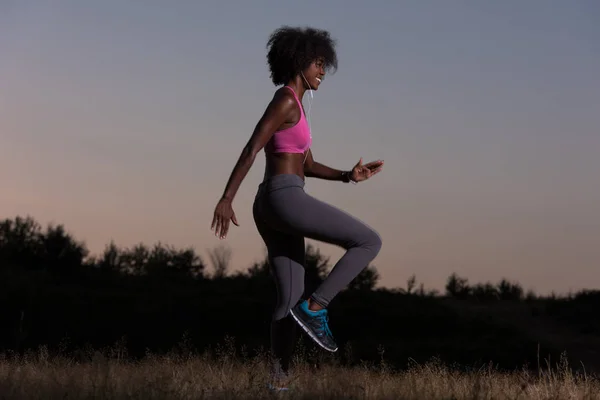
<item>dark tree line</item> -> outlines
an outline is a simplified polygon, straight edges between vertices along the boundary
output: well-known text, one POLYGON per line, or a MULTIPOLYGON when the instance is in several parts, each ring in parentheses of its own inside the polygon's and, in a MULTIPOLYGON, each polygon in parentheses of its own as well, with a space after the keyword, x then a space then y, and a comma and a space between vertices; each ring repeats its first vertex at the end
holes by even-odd
MULTIPOLYGON (((0 351, 25 351, 41 345, 73 351, 86 346, 103 347, 125 340, 131 356, 142 356, 146 350, 168 351, 185 335, 198 350, 207 349, 227 336, 235 337, 239 344, 254 349, 268 347, 268 327, 275 291, 266 258, 243 271, 229 272, 231 250, 223 245, 209 250, 209 264, 192 248, 178 248, 160 243, 149 246, 141 243, 126 249, 110 242, 101 254, 93 255, 61 225, 43 227, 30 217, 0 220, 0 351)), ((470 284, 467 279, 453 274, 448 278, 444 294, 425 289, 413 275, 408 277, 405 288, 377 288, 380 276, 375 266, 370 265, 331 304, 331 324, 339 343, 345 350, 331 356, 348 363, 379 360, 382 346, 389 362, 398 367, 405 366, 409 358, 423 361, 433 357, 465 364, 493 362, 507 368, 519 368, 527 363, 534 368, 539 351, 556 359, 563 350, 585 364, 588 372, 596 366, 600 351, 600 291, 587 290, 564 297, 537 295, 506 279, 499 282, 470 284), (549 331, 560 332, 559 336, 545 334, 549 331)), ((306 260, 306 294, 310 293, 327 275, 333 263, 316 248, 308 245, 306 260)))

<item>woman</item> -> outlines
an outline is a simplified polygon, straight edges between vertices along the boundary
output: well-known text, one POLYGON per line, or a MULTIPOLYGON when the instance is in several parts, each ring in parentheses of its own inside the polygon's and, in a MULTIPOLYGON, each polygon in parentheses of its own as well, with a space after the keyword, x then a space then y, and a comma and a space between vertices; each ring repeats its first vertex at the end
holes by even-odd
POLYGON ((351 170, 345 171, 331 168, 314 160, 311 148, 312 137, 301 100, 307 90, 318 91, 327 70, 337 68, 336 44, 327 31, 308 28, 303 29, 284 26, 274 31, 269 38, 267 58, 273 84, 286 85, 278 89, 244 148, 227 183, 225 190, 215 209, 211 228, 220 239, 226 238, 231 221, 239 226, 231 204, 242 181, 251 167, 259 151, 264 148, 266 157, 264 180, 258 188, 253 207, 253 215, 257 228, 267 247, 269 262, 277 289, 277 304, 273 314, 271 328, 271 344, 274 357, 276 373, 287 374, 294 341, 295 320, 315 342, 328 351, 336 351, 337 347, 327 322, 327 305, 346 286, 376 257, 382 245, 380 236, 370 227, 342 211, 312 197, 304 191, 305 176, 334 181, 359 183, 382 171, 383 160, 362 165, 362 158, 351 170), (347 250, 325 280, 307 300, 299 302, 304 291, 305 237, 340 246, 347 250))

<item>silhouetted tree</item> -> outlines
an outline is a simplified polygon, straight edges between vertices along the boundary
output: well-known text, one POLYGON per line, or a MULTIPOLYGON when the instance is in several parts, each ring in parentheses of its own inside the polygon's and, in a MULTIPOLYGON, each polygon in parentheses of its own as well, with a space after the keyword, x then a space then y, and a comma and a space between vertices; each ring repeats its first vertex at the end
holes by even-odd
POLYGON ((157 243, 150 249, 145 245, 140 243, 129 249, 119 249, 112 241, 105 249, 101 257, 97 262, 97 266, 101 269, 112 271, 118 271, 125 274, 136 275, 146 275, 154 277, 173 277, 177 276, 182 277, 188 276, 197 278, 202 277, 205 266, 200 256, 196 254, 193 248, 178 249, 173 246, 157 243))
POLYGON ((42 235, 42 261, 51 271, 63 274, 72 274, 80 271, 84 260, 87 256, 89 252, 83 243, 76 241, 70 234, 66 233, 63 226, 59 225, 55 227, 50 225, 47 229, 46 233, 42 235))
POLYGON ((518 284, 512 283, 505 279, 502 279, 498 285, 498 290, 499 296, 501 300, 516 300, 520 301, 523 297, 523 291, 522 287, 518 284))
POLYGON ((100 257, 96 259, 95 263, 97 267, 101 269, 101 270, 121 272, 125 270, 124 262, 122 252, 112 240, 108 245, 106 245, 104 250, 100 257))
POLYGON ((498 291, 496 287, 490 283, 484 284, 477 284, 472 286, 471 293, 472 296, 481 301, 487 301, 498 300, 499 296, 498 291))
POLYGON ((412 294, 413 291, 416 285, 416 275, 414 274, 407 279, 406 284, 406 289, 402 288, 396 288, 392 291, 395 293, 408 294, 412 294))
POLYGON ((242 274, 250 279, 257 279, 264 280, 271 279, 270 265, 266 257, 262 262, 257 262, 253 263, 251 267, 249 267, 247 271, 242 274))
POLYGON ((348 286, 348 290, 354 290, 369 291, 374 289, 377 283, 380 278, 380 276, 377 270, 374 266, 368 266, 359 273, 359 274, 348 286))
POLYGON ((416 275, 414 274, 412 275, 411 275, 407 281, 407 287, 406 292, 407 294, 411 294, 412 291, 416 285, 416 275))
POLYGON ((171 267, 178 271, 186 272, 186 273, 195 278, 200 278, 204 277, 205 265, 201 257, 197 254, 193 248, 186 248, 181 250, 171 249, 171 267))
POLYGON ((122 268, 122 272, 133 275, 145 275, 146 271, 146 267, 150 258, 150 251, 146 245, 140 243, 130 248, 126 248, 121 251, 122 268))
POLYGON ((28 269, 46 269, 53 272, 62 274, 75 272, 79 270, 88 254, 88 250, 84 244, 75 240, 72 235, 68 234, 62 225, 55 226, 49 225, 44 233, 39 224, 29 216, 25 218, 17 217, 13 220, 7 219, 0 222, 0 259, 3 266, 15 266, 28 269))
POLYGON ((226 276, 228 271, 231 259, 232 253, 231 249, 227 245, 222 244, 212 249, 208 250, 210 259, 213 266, 213 278, 218 279, 222 278, 226 276))
POLYGON ((23 218, 17 216, 14 220, 6 219, 0 222, 0 258, 2 267, 16 266, 20 268, 35 269, 42 268, 41 259, 43 248, 42 242, 43 236, 40 225, 29 216, 23 218))
POLYGON ((600 304, 600 290, 596 289, 597 290, 583 289, 574 295, 573 300, 583 303, 594 304, 600 304))
POLYGON ((470 293, 470 288, 468 284, 468 280, 465 278, 460 278, 455 272, 447 279, 446 290, 447 294, 453 297, 460 298, 466 298, 470 293))
POLYGON ((537 299, 537 296, 533 290, 529 289, 526 294, 525 299, 525 300, 529 302, 533 301, 537 299))
POLYGON ((178 249, 173 246, 156 243, 149 255, 145 269, 147 275, 164 278, 169 277, 201 276, 204 267, 201 259, 192 248, 182 249, 178 249))

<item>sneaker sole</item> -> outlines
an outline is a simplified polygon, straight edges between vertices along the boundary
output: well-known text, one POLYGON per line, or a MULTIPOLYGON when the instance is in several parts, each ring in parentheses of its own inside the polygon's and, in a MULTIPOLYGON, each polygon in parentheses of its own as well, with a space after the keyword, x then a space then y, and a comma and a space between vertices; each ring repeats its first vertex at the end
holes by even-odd
POLYGON ((304 324, 300 318, 296 316, 294 310, 290 310, 290 313, 294 319, 307 334, 321 347, 326 350, 330 352, 335 352, 339 349, 337 347, 333 350, 323 345, 317 337, 310 329, 309 327, 304 324))
POLYGON ((269 390, 275 392, 285 392, 289 391, 289 388, 287 387, 278 387, 271 384, 267 384, 268 391, 269 390))

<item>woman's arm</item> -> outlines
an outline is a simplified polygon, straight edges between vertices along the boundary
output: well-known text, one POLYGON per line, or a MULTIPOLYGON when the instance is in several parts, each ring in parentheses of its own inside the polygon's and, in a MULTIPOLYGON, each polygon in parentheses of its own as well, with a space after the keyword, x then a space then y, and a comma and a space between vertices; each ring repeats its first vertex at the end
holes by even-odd
POLYGON ((295 105, 293 98, 278 91, 268 106, 263 115, 257 124, 250 138, 244 147, 232 171, 227 183, 221 199, 233 200, 243 180, 252 166, 256 156, 260 150, 264 147, 278 127, 285 122, 287 116, 295 105))
POLYGON ((347 182, 353 181, 354 183, 362 181, 381 171, 383 164, 382 160, 373 161, 363 165, 361 157, 360 161, 350 170, 341 170, 335 169, 314 161, 311 150, 309 148, 304 168, 304 173, 306 177, 312 177, 327 180, 347 182))
POLYGON ((228 180, 224 191, 215 209, 211 227, 215 231, 215 235, 221 239, 225 238, 228 232, 230 221, 239 227, 232 205, 233 200, 243 180, 253 164, 257 154, 266 144, 278 127, 284 123, 289 113, 296 105, 294 98, 292 96, 281 91, 277 91, 274 97, 267 107, 263 115, 257 124, 250 138, 242 150, 228 180))
POLYGON ((304 173, 306 177, 309 177, 327 180, 348 182, 349 171, 344 171, 332 168, 320 163, 315 161, 313 157, 311 149, 309 149, 305 164, 304 165, 304 173))

